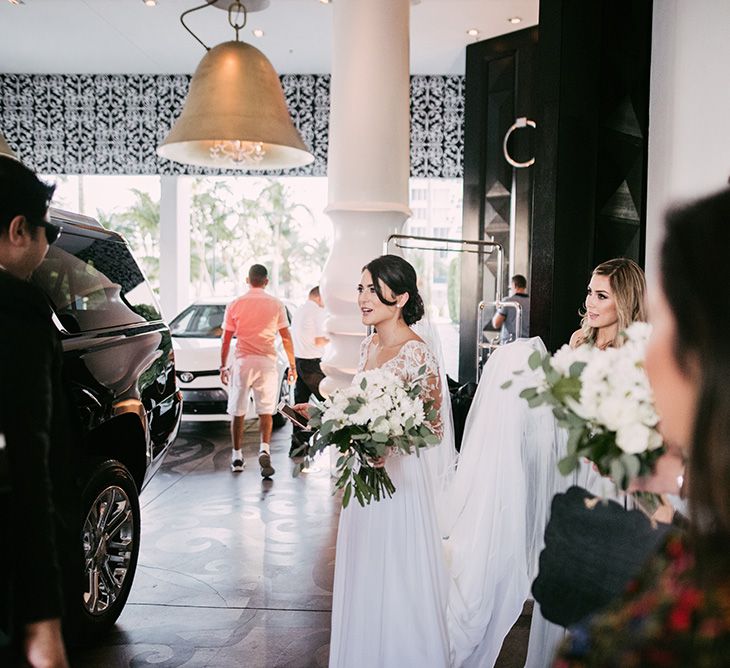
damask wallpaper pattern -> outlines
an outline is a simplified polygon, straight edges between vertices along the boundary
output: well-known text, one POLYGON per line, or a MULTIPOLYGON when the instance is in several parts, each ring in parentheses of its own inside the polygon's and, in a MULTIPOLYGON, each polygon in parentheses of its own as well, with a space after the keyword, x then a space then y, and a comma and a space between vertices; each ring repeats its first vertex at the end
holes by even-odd
MULTIPOLYGON (((48 75, 0 74, 0 130, 22 160, 41 173, 72 174, 182 174, 223 173, 171 162, 157 156, 155 149, 165 136, 179 112, 187 94, 190 79, 188 75, 48 75)), ((464 76, 421 76, 411 77, 411 177, 460 177, 462 173, 464 93, 464 76)), ((329 111, 329 75, 283 75, 281 79, 290 112, 305 142, 313 150, 315 162, 305 167, 289 171, 287 175, 326 175, 329 111)))

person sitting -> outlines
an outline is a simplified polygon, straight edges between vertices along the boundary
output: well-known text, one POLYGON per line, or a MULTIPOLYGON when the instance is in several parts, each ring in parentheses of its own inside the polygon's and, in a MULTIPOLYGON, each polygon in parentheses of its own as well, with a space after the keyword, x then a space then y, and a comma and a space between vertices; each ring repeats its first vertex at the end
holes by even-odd
MULTIPOLYGON (((660 255, 660 284, 651 299, 650 320, 653 326, 644 364, 653 390, 662 436, 670 449, 678 447, 687 461, 690 524, 688 532, 672 531, 656 555, 651 558, 617 601, 573 628, 559 650, 554 665, 561 667, 595 665, 618 666, 726 666, 730 655, 730 550, 730 399, 726 389, 730 368, 730 349, 724 341, 730 307, 727 295, 704 289, 704 266, 722 267, 730 240, 730 189, 669 212, 660 255)), ((651 490, 676 494, 679 480, 657 472, 651 490)))
POLYGON ((492 326, 500 331, 500 344, 508 343, 517 339, 529 337, 530 310, 530 302, 527 290, 527 281, 524 275, 516 274, 511 278, 513 293, 502 302, 514 302, 520 306, 520 333, 517 332, 517 309, 509 306, 500 306, 496 311, 492 319, 492 326))

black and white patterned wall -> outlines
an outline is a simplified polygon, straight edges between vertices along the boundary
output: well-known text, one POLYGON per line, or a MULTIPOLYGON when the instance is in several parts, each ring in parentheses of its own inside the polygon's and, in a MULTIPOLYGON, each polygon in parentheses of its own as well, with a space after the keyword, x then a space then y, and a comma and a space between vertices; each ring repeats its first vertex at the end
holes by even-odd
MULTIPOLYGON (((0 130, 21 159, 40 173, 55 174, 192 174, 217 172, 171 162, 157 156, 155 150, 178 115, 188 91, 190 77, 185 75, 45 75, 0 74, 0 130)), ((464 90, 464 76, 429 76, 411 77, 411 177, 460 177, 462 173, 464 90)), ((292 117, 305 142, 313 151, 315 162, 303 168, 287 171, 288 175, 326 175, 329 114, 329 75, 283 75, 281 81, 292 117)))

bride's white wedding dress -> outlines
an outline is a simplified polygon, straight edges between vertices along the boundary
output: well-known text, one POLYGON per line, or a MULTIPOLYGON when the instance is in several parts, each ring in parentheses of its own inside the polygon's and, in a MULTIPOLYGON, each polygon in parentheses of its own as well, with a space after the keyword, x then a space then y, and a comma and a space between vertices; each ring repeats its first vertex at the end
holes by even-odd
MULTIPOLYGON (((494 665, 505 637, 520 614, 536 572, 552 495, 567 486, 556 465, 564 453, 564 437, 547 406, 532 410, 518 393, 535 382, 527 373, 516 377, 514 371, 527 368, 527 360, 533 351, 547 352, 540 338, 517 341, 496 350, 488 359, 466 423, 458 467, 453 477, 453 435, 447 432, 441 444, 418 456, 389 456, 385 464, 397 490, 393 497, 362 508, 355 500, 341 513, 336 552, 330 656, 330 668, 410 666, 488 668, 494 665)), ((424 363, 432 377, 439 378, 439 366, 428 345, 410 341, 384 367, 410 381, 424 363)), ((532 630, 537 637, 531 639, 533 657, 547 660, 560 630, 548 624, 532 630)), ((372 336, 363 341, 359 370, 364 368, 372 336)), ((442 421, 447 424, 451 416, 443 409, 442 421)))
MULTIPOLYGON (((392 497, 363 507, 354 500, 341 512, 337 537, 329 666, 333 668, 377 667, 381 668, 444 667, 449 666, 449 647, 446 618, 446 604, 449 582, 434 505, 434 480, 425 456, 395 454, 386 458, 386 468, 397 490, 392 497)), ((409 341, 403 345, 397 355, 382 366, 407 381, 417 378, 420 367, 426 365, 427 373, 438 385, 439 369, 435 356, 423 342, 409 341)), ((372 335, 363 342, 358 370, 364 369, 372 335)))

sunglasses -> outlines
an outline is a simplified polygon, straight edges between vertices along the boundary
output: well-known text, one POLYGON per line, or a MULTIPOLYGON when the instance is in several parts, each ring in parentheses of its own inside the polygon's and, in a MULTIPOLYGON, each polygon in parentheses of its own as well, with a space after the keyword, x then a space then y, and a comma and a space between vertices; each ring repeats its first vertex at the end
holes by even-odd
POLYGON ((47 221, 27 221, 31 224, 38 227, 43 227, 46 239, 49 246, 53 244, 59 237, 63 227, 47 221))

